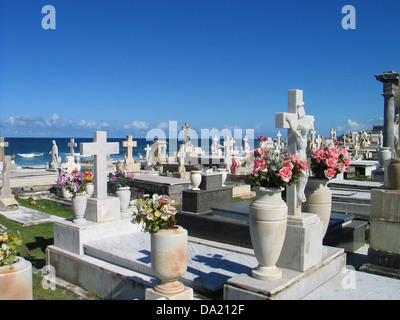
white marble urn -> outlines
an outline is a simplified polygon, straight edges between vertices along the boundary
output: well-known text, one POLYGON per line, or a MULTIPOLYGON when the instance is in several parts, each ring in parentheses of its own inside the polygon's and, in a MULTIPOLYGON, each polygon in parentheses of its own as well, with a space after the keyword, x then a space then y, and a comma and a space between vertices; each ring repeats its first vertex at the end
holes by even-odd
POLYGON ((162 281, 154 287, 154 291, 162 295, 175 295, 184 291, 185 289, 184 285, 178 280, 187 270, 188 245, 188 234, 187 230, 179 226, 176 226, 172 229, 160 229, 155 233, 151 233, 151 264, 153 273, 162 281))
POLYGON ((302 204, 302 212, 314 213, 318 215, 323 224, 323 237, 325 236, 329 223, 331 214, 332 200, 332 193, 328 186, 327 187, 328 182, 322 179, 319 179, 315 177, 309 177, 305 191, 307 201, 302 204))
POLYGON ((251 239, 254 251, 259 264, 257 268, 252 270, 252 276, 257 279, 262 280, 279 280, 282 276, 282 270, 276 266, 278 260, 282 249, 285 238, 287 225, 287 217, 288 207, 281 197, 282 189, 259 187, 255 189, 256 193, 256 199, 250 205, 249 220, 249 224, 251 239))
POLYGON ((191 172, 191 176, 190 178, 193 192, 194 191, 198 191, 200 190, 199 187, 201 183, 202 179, 201 172, 202 171, 194 170, 192 171, 191 172))

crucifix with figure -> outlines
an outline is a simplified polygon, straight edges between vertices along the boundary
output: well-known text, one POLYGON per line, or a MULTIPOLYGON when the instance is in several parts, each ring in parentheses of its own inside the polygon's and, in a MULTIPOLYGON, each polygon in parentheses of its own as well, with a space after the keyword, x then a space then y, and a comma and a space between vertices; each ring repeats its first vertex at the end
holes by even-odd
MULTIPOLYGON (((293 89, 288 91, 288 112, 282 113, 276 113, 275 120, 275 127, 288 129, 288 135, 287 152, 291 154, 296 154, 300 160, 306 159, 307 138, 307 134, 310 129, 314 128, 314 117, 305 114, 302 90, 293 89)), ((297 186, 287 186, 287 195, 288 215, 296 215, 301 213, 301 205, 305 200, 304 191, 308 178, 308 172, 303 172, 297 186)))

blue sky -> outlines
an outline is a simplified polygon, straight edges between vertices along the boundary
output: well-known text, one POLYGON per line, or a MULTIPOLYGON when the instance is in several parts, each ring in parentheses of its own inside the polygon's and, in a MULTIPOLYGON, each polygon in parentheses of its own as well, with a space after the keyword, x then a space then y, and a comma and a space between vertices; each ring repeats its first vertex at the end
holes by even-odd
POLYGON ((167 121, 177 121, 179 128, 186 122, 199 133, 201 128, 221 130, 227 128, 254 129, 256 135, 275 136, 275 112, 287 112, 287 93, 289 89, 303 89, 306 113, 314 116, 317 133, 328 137, 331 126, 341 133, 348 130, 371 129, 373 124, 382 124, 383 112, 382 85, 373 76, 388 70, 400 71, 399 55, 400 49, 398 15, 400 11, 400 0, 285 0, 279 1, 257 0, 39 0, 0 0, 0 136, 91 137, 94 130, 107 130, 109 137, 144 137, 149 129, 160 127, 168 132, 167 121), (342 7, 351 4, 356 10, 356 29, 342 29, 342 7), (52 5, 56 11, 56 29, 42 29, 42 20, 46 15, 41 12, 44 5, 52 5))

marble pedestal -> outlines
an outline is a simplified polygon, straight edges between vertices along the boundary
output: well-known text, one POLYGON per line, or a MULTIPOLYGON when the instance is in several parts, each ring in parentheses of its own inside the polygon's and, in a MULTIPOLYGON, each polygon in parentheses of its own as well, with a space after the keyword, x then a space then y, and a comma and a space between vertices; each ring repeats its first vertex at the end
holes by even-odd
POLYGON ((163 295, 157 292, 152 288, 150 288, 146 289, 145 294, 145 300, 156 300, 160 299, 165 300, 193 300, 193 289, 188 287, 185 287, 183 292, 173 295, 163 295))
POLYGON ((343 249, 331 247, 324 247, 324 252, 322 260, 316 265, 304 272, 282 268, 282 278, 275 281, 265 281, 256 279, 251 276, 251 272, 241 274, 228 280, 224 288, 223 300, 297 300, 301 299, 316 289, 341 272, 345 268, 346 260, 346 256, 343 249))
POLYGON ((394 190, 375 189, 371 191, 371 203, 370 236, 371 238, 368 253, 368 263, 363 265, 359 270, 400 279, 400 195, 400 191, 394 190))
POLYGON ((6 198, 0 198, 0 211, 10 211, 17 210, 19 209, 19 205, 17 201, 16 201, 14 197, 10 197, 6 198))
POLYGON ((104 199, 88 198, 86 211, 85 215, 85 219, 95 222, 99 222, 112 221, 120 218, 120 201, 118 197, 108 197, 104 199))
POLYGON ((277 266, 298 271, 304 271, 321 262, 322 256, 322 223, 316 214, 306 213, 301 213, 297 215, 288 215, 287 228, 285 240, 280 257, 277 263, 277 266))

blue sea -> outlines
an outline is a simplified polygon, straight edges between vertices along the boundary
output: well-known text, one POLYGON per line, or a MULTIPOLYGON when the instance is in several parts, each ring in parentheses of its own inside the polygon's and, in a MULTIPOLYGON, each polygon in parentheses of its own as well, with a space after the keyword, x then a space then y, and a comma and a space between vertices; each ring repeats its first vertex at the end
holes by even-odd
MULTIPOLYGON (((65 162, 65 157, 70 155, 70 149, 68 145, 70 138, 9 138, 5 137, 4 140, 9 143, 9 147, 5 148, 4 154, 7 155, 14 156, 15 163, 19 166, 44 166, 47 162, 51 162, 51 157, 50 152, 52 148, 52 140, 55 140, 58 147, 58 152, 62 162, 65 162)), ((146 138, 133 138, 134 141, 137 141, 137 147, 133 148, 133 157, 139 160, 138 153, 141 152, 144 160, 146 153, 145 149, 147 144, 152 145, 153 141, 147 141, 146 138)), ((120 150, 119 154, 110 155, 111 158, 116 161, 124 159, 124 153, 126 152, 126 148, 122 146, 122 142, 126 140, 126 138, 108 138, 107 142, 118 142, 120 145, 120 150)), ((80 155, 80 142, 93 142, 93 138, 74 138, 77 145, 74 149, 75 156, 80 155)), ((202 147, 206 154, 210 153, 212 142, 212 138, 208 141, 206 140, 198 141, 197 146, 202 147)), ((175 139, 172 144, 168 143, 168 147, 171 145, 175 146, 179 149, 179 145, 183 143, 182 141, 178 141, 175 139)), ((173 156, 173 152, 178 150, 168 150, 171 156, 173 156)), ((240 141, 237 141, 236 145, 240 148, 240 141)), ((192 144, 196 145, 192 140, 192 144)), ((221 144, 223 139, 221 139, 221 144)))

